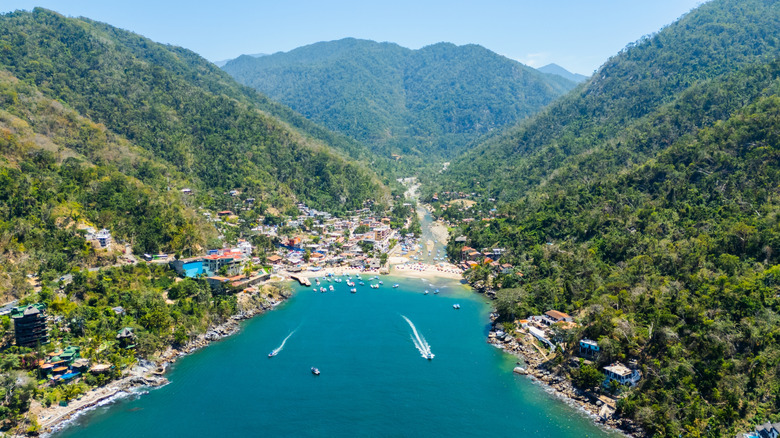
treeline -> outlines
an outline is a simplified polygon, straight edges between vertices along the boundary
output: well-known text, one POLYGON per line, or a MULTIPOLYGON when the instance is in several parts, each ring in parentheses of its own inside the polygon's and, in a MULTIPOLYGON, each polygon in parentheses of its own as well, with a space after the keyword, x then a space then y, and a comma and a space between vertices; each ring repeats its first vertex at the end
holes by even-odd
MULTIPOLYGON (((263 99, 246 97, 248 92, 206 61, 187 51, 157 44, 139 36, 87 20, 66 18, 47 10, 35 9, 32 13, 16 12, 0 16, 0 67, 6 69, 21 80, 32 84, 47 97, 60 100, 80 113, 149 152, 198 184, 217 193, 239 188, 261 200, 270 193, 284 194, 288 201, 294 196, 318 208, 336 211, 361 207, 364 200, 384 197, 382 186, 373 174, 362 166, 344 159, 327 145, 263 112, 256 102, 263 99)), ((330 137, 320 134, 321 141, 330 137)))
MULTIPOLYGON (((780 98, 775 95, 762 97, 722 122, 679 141, 650 161, 633 167, 629 171, 588 183, 579 182, 544 191, 502 208, 500 218, 465 229, 471 247, 501 246, 509 250, 505 260, 518 266, 523 275, 519 285, 498 291, 500 314, 507 320, 556 309, 576 315, 584 326, 570 336, 572 343, 583 337, 597 340, 602 348, 601 364, 638 358, 645 378, 619 403, 618 412, 638 421, 651 436, 724 436, 780 416, 780 355, 774 345, 780 338, 780 270, 777 249, 780 244, 780 185, 780 98)), ((451 243, 450 253, 456 255, 458 247, 451 243)))
POLYGON ((430 189, 431 193, 444 190, 474 191, 505 201, 517 200, 538 185, 558 177, 561 168, 586 163, 593 169, 575 176, 586 179, 616 171, 611 167, 602 168, 602 160, 611 161, 614 153, 624 160, 617 162, 617 168, 641 162, 669 145, 678 137, 719 120, 730 110, 743 106, 762 92, 760 87, 750 83, 745 75, 735 78, 745 82, 729 84, 732 94, 713 88, 707 90, 703 82, 736 73, 751 65, 767 63, 780 55, 780 38, 775 31, 780 25, 780 6, 774 2, 721 0, 706 3, 656 34, 632 44, 604 64, 588 82, 505 134, 492 137, 457 159, 430 189), (649 129, 656 129, 655 135, 646 133, 649 129))
POLYGON ((544 74, 475 45, 457 46, 447 43, 439 43, 414 51, 392 44, 347 38, 337 41, 317 43, 288 52, 261 57, 241 56, 222 67, 239 81, 263 92, 300 112, 310 119, 372 146, 377 156, 388 158, 394 153, 403 156, 401 167, 410 161, 415 166, 424 166, 432 157, 441 158, 454 157, 479 136, 533 114, 560 95, 574 87, 574 83, 559 77, 544 74))

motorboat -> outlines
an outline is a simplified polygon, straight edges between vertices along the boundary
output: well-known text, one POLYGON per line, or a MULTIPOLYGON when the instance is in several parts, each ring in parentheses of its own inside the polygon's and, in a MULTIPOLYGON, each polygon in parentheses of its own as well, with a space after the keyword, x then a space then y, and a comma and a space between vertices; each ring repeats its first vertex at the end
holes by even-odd
POLYGON ((431 360, 434 358, 434 354, 429 352, 425 356, 426 359, 431 360))
POLYGON ((329 288, 330 291, 334 291, 334 286, 332 285, 330 285, 329 288))
POLYGON ((439 291, 437 288, 435 291, 434 289, 434 294, 438 294, 439 292, 439 291))
POLYGON ((429 290, 425 290, 424 293, 424 294, 428 295, 426 294, 429 294, 429 290))
POLYGON ((379 285, 377 284, 371 284, 370 287, 374 289, 378 289, 379 287, 379 285))
POLYGON ((400 287, 399 286, 399 284, 395 284, 391 287, 396 288, 400 287))
POLYGON ((383 281, 380 280, 379 283, 379 285, 383 285, 383 281))
POLYGON ((454 304, 453 307, 455 309, 460 309, 460 304, 454 304))
POLYGON ((359 285, 364 286, 365 284, 362 280, 361 282, 360 280, 359 285))
POLYGON ((356 293, 357 291, 357 289, 355 288, 353 288, 351 289, 350 290, 351 293, 356 293))
POLYGON ((320 375, 320 372, 318 368, 314 367, 312 367, 311 370, 312 374, 316 375, 320 375))
POLYGON ((272 351, 268 354, 269 359, 270 358, 276 356, 278 353, 278 351, 274 350, 272 351))
POLYGON ((320 287, 320 292, 321 292, 323 293, 327 291, 324 287, 320 287))

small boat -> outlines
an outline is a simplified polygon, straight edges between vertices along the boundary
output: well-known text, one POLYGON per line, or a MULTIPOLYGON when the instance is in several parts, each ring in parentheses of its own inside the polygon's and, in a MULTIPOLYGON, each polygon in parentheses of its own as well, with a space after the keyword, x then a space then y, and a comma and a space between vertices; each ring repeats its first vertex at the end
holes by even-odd
POLYGON ((355 288, 353 288, 351 289, 350 290, 351 293, 356 293, 357 291, 357 289, 355 288))
POLYGON ((365 284, 362 280, 361 282, 360 280, 359 285, 364 286, 365 284))
POLYGON ((374 289, 378 289, 379 287, 379 285, 377 284, 371 284, 370 287, 374 289))
POLYGON ((438 294, 439 292, 439 291, 437 288, 434 292, 434 294, 438 294))
POLYGON ((312 374, 316 375, 320 375, 320 372, 318 368, 314 367, 312 367, 311 370, 312 374))
POLYGON ((460 309, 460 304, 454 304, 453 307, 455 309, 460 309))
POLYGON ((272 351, 268 354, 269 359, 270 358, 275 356, 279 353, 275 350, 274 350, 272 351))
POLYGON ((380 280, 379 283, 379 285, 383 285, 383 281, 380 280))
POLYGON ((334 291, 334 286, 332 285, 330 285, 329 288, 330 291, 334 291))
POLYGON ((399 286, 399 284, 395 284, 394 283, 393 288, 398 288, 399 286))
POLYGON ((326 289, 324 287, 320 287, 320 292, 324 293, 325 291, 326 293, 326 289))
POLYGON ((427 353, 425 356, 426 359, 431 360, 434 358, 434 354, 432 353, 427 353))
POLYGON ((426 294, 429 294, 429 290, 425 290, 424 293, 424 294, 428 295, 426 294))

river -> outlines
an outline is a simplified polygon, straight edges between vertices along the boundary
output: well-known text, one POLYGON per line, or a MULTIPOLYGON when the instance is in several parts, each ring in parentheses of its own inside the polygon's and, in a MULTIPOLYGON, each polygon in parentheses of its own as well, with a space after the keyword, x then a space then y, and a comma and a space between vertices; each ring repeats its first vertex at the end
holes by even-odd
POLYGON ((170 384, 138 397, 132 397, 85 413, 56 437, 289 436, 304 437, 341 436, 502 436, 597 437, 618 436, 600 429, 588 417, 545 392, 541 386, 511 372, 515 359, 486 343, 490 304, 458 282, 383 277, 384 285, 379 290, 361 286, 356 294, 349 293, 346 283, 334 283, 335 292, 320 293, 300 287, 291 299, 273 311, 243 323, 242 331, 178 361, 169 373, 170 384), (414 331, 404 317, 408 319, 435 357, 431 360, 424 359, 415 345, 414 331), (266 356, 288 338, 275 358, 266 356), (309 368, 318 367, 322 374, 314 377, 309 368), (438 295, 422 293, 424 289, 441 291, 438 295), (390 287, 396 281, 401 287, 390 287))

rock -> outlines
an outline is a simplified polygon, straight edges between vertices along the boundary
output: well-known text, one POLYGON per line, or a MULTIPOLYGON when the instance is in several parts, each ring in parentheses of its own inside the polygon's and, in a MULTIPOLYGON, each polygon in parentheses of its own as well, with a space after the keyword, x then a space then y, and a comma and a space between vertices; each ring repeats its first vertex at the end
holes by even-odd
POLYGON ((522 367, 518 366, 513 369, 513 372, 522 375, 526 375, 527 373, 527 371, 522 367))

